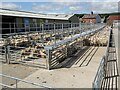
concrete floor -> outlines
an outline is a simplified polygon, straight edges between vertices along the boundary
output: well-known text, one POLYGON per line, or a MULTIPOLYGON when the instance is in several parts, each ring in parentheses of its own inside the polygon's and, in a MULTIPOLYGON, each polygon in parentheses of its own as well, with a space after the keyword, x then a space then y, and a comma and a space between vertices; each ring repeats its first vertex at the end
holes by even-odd
MULTIPOLYGON (((118 62, 119 76, 120 74, 120 30, 118 28, 114 28, 113 31, 114 36, 115 40, 116 49, 117 53, 115 54, 117 54, 118 62)), ((118 87, 120 90, 120 75, 118 78, 118 87)))
MULTIPOLYGON (((106 47, 99 47, 97 50, 97 47, 95 47, 96 49, 92 52, 96 51, 97 52, 93 53, 89 51, 86 53, 90 54, 88 57, 87 54, 82 59, 78 58, 78 60, 72 59, 72 60, 77 62, 73 63, 70 67, 65 67, 58 69, 49 70, 41 69, 30 67, 23 66, 19 65, 12 65, 2 64, 5 65, 0 68, 4 67, 3 70, 4 74, 5 74, 16 77, 29 81, 37 83, 42 84, 55 88, 92 88, 92 82, 93 82, 97 71, 102 57, 105 53, 106 51, 106 47), (79 62, 76 64, 74 63, 79 62), (94 57, 93 55, 94 53, 94 57), (91 57, 91 61, 90 59, 91 57)), ((22 82, 19 82, 18 84, 18 88, 36 88, 36 87, 30 84, 26 84, 22 82)), ((1 79, 5 82, 4 83, 11 85, 15 84, 15 81, 11 81, 6 79, 1 79)), ((79 55, 78 57, 80 57, 79 55)), ((38 86, 37 88, 39 88, 38 86)))
MULTIPOLYGON (((42 83, 42 84, 50 86, 56 88, 87 88, 85 87, 90 88, 92 88, 92 83, 94 80, 97 70, 99 66, 100 61, 102 57, 105 53, 106 49, 106 47, 99 47, 99 48, 92 59, 91 59, 90 63, 86 66, 79 67, 79 65, 75 67, 65 68, 56 69, 52 70, 48 70, 40 69, 35 72, 24 79, 25 80, 26 80, 38 83, 42 83)), ((26 88, 26 87, 30 88, 34 88, 35 86, 28 84, 22 83, 24 82, 19 82, 18 85, 20 88, 26 88)))
MULTIPOLYGON (((0 74, 1 73, 9 76, 11 76, 22 79, 26 78, 28 76, 38 70, 38 68, 31 67, 25 66, 18 64, 4 64, 2 63, 0 68, 1 70, 0 74)), ((0 76, 0 78, 2 83, 5 84, 10 85, 10 86, 15 84, 16 81, 8 78, 2 77, 2 80, 0 76)))

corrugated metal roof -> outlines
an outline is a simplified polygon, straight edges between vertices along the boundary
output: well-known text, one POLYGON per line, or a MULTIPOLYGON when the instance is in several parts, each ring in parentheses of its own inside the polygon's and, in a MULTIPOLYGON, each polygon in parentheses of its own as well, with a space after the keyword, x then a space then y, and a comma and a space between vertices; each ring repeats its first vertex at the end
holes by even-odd
POLYGON ((86 15, 85 15, 81 18, 97 18, 95 17, 99 14, 88 14, 86 15))
POLYGON ((14 10, 4 9, 0 9, 0 15, 7 15, 12 16, 25 17, 39 18, 47 19, 51 19, 64 20, 70 20, 68 19, 74 15, 75 14, 68 14, 70 15, 64 14, 46 14, 36 13, 21 11, 14 10))

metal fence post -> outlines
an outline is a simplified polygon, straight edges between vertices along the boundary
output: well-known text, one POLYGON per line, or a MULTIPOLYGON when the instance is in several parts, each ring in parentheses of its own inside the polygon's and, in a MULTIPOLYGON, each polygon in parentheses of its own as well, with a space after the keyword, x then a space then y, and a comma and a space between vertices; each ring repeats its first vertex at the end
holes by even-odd
POLYGON ((65 48, 66 57, 68 57, 68 43, 66 43, 66 50, 65 48))
POLYGON ((72 35, 74 35, 74 30, 72 29, 74 29, 72 24, 74 23, 71 23, 71 33, 70 31, 71 37, 71 41, 72 39, 72 35))
POLYGON ((30 26, 31 22, 29 25, 29 33, 30 31, 30 26))
POLYGON ((51 68, 51 63, 52 55, 52 51, 48 49, 47 51, 48 55, 47 62, 47 69, 50 70, 51 68))
POLYGON ((7 63, 10 64, 10 46, 8 44, 6 49, 8 50, 6 50, 7 54, 7 63))
POLYGON ((62 41, 63 39, 63 32, 64 34, 63 26, 63 22, 62 25, 62 41))
POLYGON ((9 23, 10 32, 11 34, 11 23, 9 23))
POLYGON ((5 58, 7 64, 7 46, 5 44, 5 58))
POLYGON ((55 22, 54 24, 54 43, 56 47, 56 33, 55 22))
POLYGON ((37 23, 35 23, 36 25, 36 33, 37 31, 37 23))
POLYGON ((79 32, 81 35, 81 22, 79 22, 79 32))
POLYGON ((16 88, 18 88, 17 82, 17 78, 16 81, 16 88))
POLYGON ((15 24, 14 22, 14 33, 16 33, 15 24))
POLYGON ((42 32, 41 36, 42 40, 42 44, 44 47, 44 24, 42 24, 42 32))

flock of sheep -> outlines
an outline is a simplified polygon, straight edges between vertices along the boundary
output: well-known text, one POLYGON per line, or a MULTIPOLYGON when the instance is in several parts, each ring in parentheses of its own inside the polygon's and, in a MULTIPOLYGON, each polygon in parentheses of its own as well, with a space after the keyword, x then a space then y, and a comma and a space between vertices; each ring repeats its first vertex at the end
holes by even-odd
POLYGON ((109 37, 109 32, 110 34, 109 29, 110 28, 106 27, 104 29, 98 32, 91 36, 84 39, 83 42, 84 40, 84 45, 97 46, 107 46, 108 41, 109 37))
MULTIPOLYGON (((49 45, 54 43, 54 38, 52 38, 50 38, 51 36, 52 35, 52 37, 53 37, 54 34, 49 34, 45 34, 44 37, 42 35, 41 33, 36 33, 32 34, 29 34, 29 36, 25 35, 17 35, 12 37, 14 38, 10 39, 10 44, 13 46, 20 47, 18 46, 23 46, 23 47, 25 46, 26 48, 21 50, 21 59, 24 59, 30 57, 45 58, 47 57, 47 54, 44 48, 44 46, 49 45), (42 39, 43 38, 45 39, 42 40, 42 39)), ((77 47, 81 44, 80 44, 82 39, 84 43, 83 45, 100 46, 106 46, 108 42, 109 34, 109 29, 110 28, 106 27, 104 29, 98 32, 93 35, 83 39, 84 38, 80 38, 80 40, 78 40, 79 42, 80 43, 76 42, 74 43, 76 43, 76 47, 77 47)), ((64 50, 65 46, 62 46, 61 50, 60 50, 60 49, 53 52, 55 56, 59 54, 60 52, 61 54, 64 52, 60 51, 62 50, 64 50)), ((63 38, 63 40, 70 38, 71 38, 71 35, 68 36, 63 38)), ((59 38, 57 41, 60 40, 59 38)), ((71 48, 74 48, 74 44, 73 47, 71 48)))

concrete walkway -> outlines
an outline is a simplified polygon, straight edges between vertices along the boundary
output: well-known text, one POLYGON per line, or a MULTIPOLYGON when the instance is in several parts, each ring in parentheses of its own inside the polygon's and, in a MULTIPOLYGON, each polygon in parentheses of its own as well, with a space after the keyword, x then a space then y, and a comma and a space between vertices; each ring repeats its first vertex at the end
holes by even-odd
MULTIPOLYGON (((119 75, 120 75, 120 30, 118 28, 114 28, 113 31, 114 36, 115 40, 116 52, 118 61, 118 65, 119 75)), ((118 78, 118 87, 120 90, 120 76, 118 78)))
MULTIPOLYGON (((48 70, 40 69, 34 73, 30 75, 26 78, 24 79, 26 80, 37 83, 42 83, 42 84, 50 86, 54 88, 87 88, 85 87, 90 88, 92 87, 92 82, 93 82, 98 68, 100 63, 100 61, 102 57, 105 53, 106 49, 106 47, 99 47, 98 49, 92 58, 88 65, 84 66, 77 65, 78 67, 63 68, 51 70, 48 70)), ((26 84, 22 82, 19 82, 18 84, 18 88, 36 88, 32 85, 26 84)))

